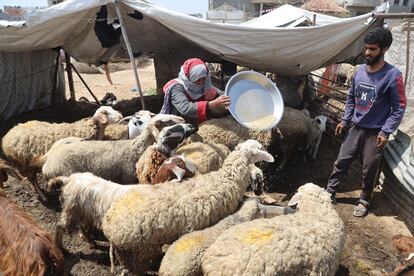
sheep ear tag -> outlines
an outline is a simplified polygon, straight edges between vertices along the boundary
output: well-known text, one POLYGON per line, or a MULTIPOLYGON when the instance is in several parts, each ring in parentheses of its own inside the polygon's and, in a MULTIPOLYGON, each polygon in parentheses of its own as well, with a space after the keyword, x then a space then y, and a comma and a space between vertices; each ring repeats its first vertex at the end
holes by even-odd
POLYGON ((288 206, 293 206, 297 205, 301 198, 301 195, 297 193, 291 198, 291 199, 288 204, 288 206))

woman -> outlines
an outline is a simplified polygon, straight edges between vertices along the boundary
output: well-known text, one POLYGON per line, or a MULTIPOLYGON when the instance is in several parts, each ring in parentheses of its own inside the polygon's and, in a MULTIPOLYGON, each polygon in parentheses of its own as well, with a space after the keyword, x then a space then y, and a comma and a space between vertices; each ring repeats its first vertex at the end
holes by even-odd
POLYGON ((179 73, 178 78, 171 80, 164 86, 163 90, 165 94, 163 106, 160 113, 177 115, 182 117, 189 123, 196 125, 212 117, 213 114, 223 113, 222 111, 230 105, 230 97, 222 95, 223 92, 219 90, 212 85, 208 69, 205 63, 201 59, 193 58, 185 61, 179 73))

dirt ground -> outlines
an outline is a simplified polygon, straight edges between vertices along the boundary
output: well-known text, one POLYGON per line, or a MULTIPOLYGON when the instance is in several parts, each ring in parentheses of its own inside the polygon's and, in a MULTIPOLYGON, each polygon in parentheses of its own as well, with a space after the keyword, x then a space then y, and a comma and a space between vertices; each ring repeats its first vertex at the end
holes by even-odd
MULTIPOLYGON (((360 181, 360 167, 356 164, 351 171, 338 196, 338 204, 335 208, 345 223, 347 235, 345 248, 337 275, 382 275, 393 270, 403 259, 392 246, 392 237, 397 234, 411 235, 409 230, 404 223, 392 209, 388 201, 378 189, 375 192, 373 201, 374 209, 366 218, 353 218, 352 209, 358 197, 360 181)), ((288 167, 276 177, 274 182, 268 191, 280 204, 284 205, 299 186, 308 182, 312 182, 321 186, 325 186, 339 149, 331 144, 325 136, 322 141, 319 153, 316 161, 304 164, 300 163, 288 167)), ((64 235, 63 243, 65 250, 65 270, 68 275, 110 275, 109 268, 108 246, 104 243, 98 248, 92 249, 78 233, 71 236, 64 235)), ((60 214, 56 207, 44 206, 39 202, 35 193, 31 186, 11 178, 5 184, 5 190, 9 197, 32 215, 39 224, 54 234, 60 214)), ((16 118, 0 122, 0 138, 4 135, 10 128, 19 122, 35 119, 54 121, 73 121, 83 117, 90 116, 97 107, 92 104, 79 103, 72 105, 59 106, 25 114, 16 118)), ((116 84, 112 86, 108 86, 104 75, 100 75, 98 83, 91 78, 88 82, 100 100, 107 92, 112 92, 120 99, 129 99, 136 97, 136 93, 128 91, 134 84, 131 70, 123 70, 112 73, 112 78, 116 84)), ((151 64, 142 69, 147 73, 140 73, 144 91, 155 89, 155 77, 150 73, 153 68, 151 64)), ((136 106, 137 98, 121 102, 119 107, 136 106)), ((77 98, 85 94, 77 91, 77 98)), ((152 105, 155 111, 159 110, 159 106, 152 105)), ((96 75, 86 76, 97 79, 96 75)), ((44 181, 40 185, 46 185, 44 181)))

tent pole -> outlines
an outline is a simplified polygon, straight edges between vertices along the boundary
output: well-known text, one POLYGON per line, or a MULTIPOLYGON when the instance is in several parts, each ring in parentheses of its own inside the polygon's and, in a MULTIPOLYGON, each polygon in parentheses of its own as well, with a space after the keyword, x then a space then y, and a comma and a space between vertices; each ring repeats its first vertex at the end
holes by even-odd
POLYGON ((140 83, 138 76, 137 70, 134 58, 132 51, 126 31, 123 20, 121 15, 121 11, 119 5, 119 0, 115 0, 115 5, 118 17, 121 27, 122 33, 128 52, 133 68, 134 76, 136 81, 137 87, 137 89, 139 93, 142 107, 143 110, 146 110, 146 107, 145 102, 140 83))
POLYGON ((56 104, 56 100, 57 78, 59 65, 60 55, 60 49, 58 49, 58 53, 56 59, 55 71, 54 73, 53 86, 51 98, 51 101, 52 105, 56 104))
POLYGON ((312 25, 315 26, 316 26, 316 15, 314 12, 313 17, 312 25))
POLYGON ((407 23, 407 41, 406 58, 406 67, 405 78, 404 87, 406 90, 407 82, 408 84, 410 62, 410 50, 411 24, 411 18, 408 18, 407 23))
POLYGON ((66 67, 68 78, 70 94, 70 101, 76 101, 75 91, 74 86, 73 79, 72 68, 70 60, 70 56, 65 50, 65 59, 66 67))
POLYGON ((93 93, 85 81, 77 70, 73 64, 71 64, 72 69, 73 69, 80 79, 87 89, 88 91, 92 96, 98 105, 101 106, 101 104, 97 98, 93 93))

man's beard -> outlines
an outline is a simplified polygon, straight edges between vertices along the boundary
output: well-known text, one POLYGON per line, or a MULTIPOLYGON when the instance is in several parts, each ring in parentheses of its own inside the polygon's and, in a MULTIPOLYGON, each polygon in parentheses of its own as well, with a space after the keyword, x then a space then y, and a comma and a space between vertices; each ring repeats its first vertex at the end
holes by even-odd
POLYGON ((379 62, 381 59, 383 55, 382 52, 381 53, 373 57, 369 58, 366 57, 368 56, 365 56, 366 64, 369 65, 373 65, 379 62))

